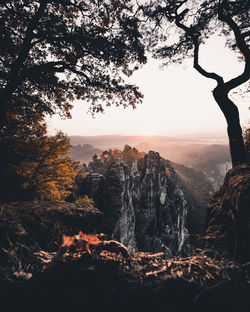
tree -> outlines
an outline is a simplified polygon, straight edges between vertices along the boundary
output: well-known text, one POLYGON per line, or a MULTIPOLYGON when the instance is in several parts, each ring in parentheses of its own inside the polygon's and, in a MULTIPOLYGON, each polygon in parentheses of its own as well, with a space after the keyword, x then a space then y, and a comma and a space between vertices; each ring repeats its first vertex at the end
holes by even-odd
POLYGON ((29 200, 35 198, 42 198, 48 200, 63 200, 70 192, 77 170, 74 166, 73 160, 67 156, 70 146, 69 140, 63 133, 59 132, 53 137, 46 136, 46 126, 43 122, 40 114, 34 115, 32 119, 25 119, 13 114, 9 114, 8 121, 1 131, 0 142, 0 148, 1 152, 0 157, 1 202, 10 201, 29 200))
POLYGON ((140 152, 135 148, 130 147, 132 146, 126 145, 125 145, 123 150, 122 153, 122 159, 124 163, 125 163, 131 168, 133 163, 138 159, 142 158, 146 155, 144 154, 146 153, 140 152))
POLYGON ((250 52, 249 47, 250 37, 249 10, 250 4, 249 0, 200 0, 196 1, 182 0, 165 0, 161 1, 151 1, 145 5, 139 7, 147 18, 147 26, 151 20, 151 28, 144 25, 146 35, 148 35, 148 49, 153 52, 155 58, 167 58, 168 62, 181 62, 185 57, 193 57, 193 67, 204 77, 215 80, 217 84, 213 91, 214 98, 226 118, 231 157, 233 166, 246 162, 246 156, 240 123, 238 109, 230 97, 229 92, 235 88, 242 85, 248 81, 250 77, 250 52), (213 72, 209 72, 200 64, 199 57, 200 45, 204 43, 213 33, 219 33, 227 38, 227 44, 234 50, 239 50, 242 55, 241 59, 244 63, 244 69, 242 73, 236 77, 226 81, 218 74, 213 72))
POLYGON ((99 157, 95 154, 92 159, 92 162, 89 163, 88 170, 101 173, 105 172, 110 165, 118 161, 121 161, 129 167, 131 168, 133 164, 137 159, 142 158, 146 155, 144 154, 146 153, 140 152, 135 148, 130 147, 129 145, 125 145, 122 151, 116 148, 112 150, 112 149, 107 150, 100 154, 99 157))
POLYGON ((146 61, 138 27, 138 21, 133 12, 131 1, 127 0, 84 0, 2 0, 0 6, 0 96, 1 100, 0 109, 0 128, 8 117, 8 111, 28 117, 38 110, 51 115, 55 113, 58 109, 63 116, 70 117, 71 102, 76 99, 91 101, 90 109, 92 113, 103 111, 103 103, 135 107, 140 101, 142 96, 137 87, 125 82, 124 78, 130 75, 140 64, 146 61))

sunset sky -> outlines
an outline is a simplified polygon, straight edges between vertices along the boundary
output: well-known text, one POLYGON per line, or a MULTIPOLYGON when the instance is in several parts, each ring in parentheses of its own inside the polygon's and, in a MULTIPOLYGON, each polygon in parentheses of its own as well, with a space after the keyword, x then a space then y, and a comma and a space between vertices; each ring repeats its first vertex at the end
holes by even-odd
MULTIPOLYGON (((187 135, 194 136, 199 135, 226 136, 226 124, 223 116, 212 96, 212 91, 215 85, 215 81, 203 77, 192 68, 192 60, 187 60, 181 65, 175 65, 167 66, 162 69, 159 68, 161 61, 149 59, 148 63, 132 75, 131 81, 137 84, 144 95, 143 103, 138 106, 136 110, 112 107, 105 110, 105 114, 97 114, 94 120, 89 113, 87 115, 88 103, 78 101, 74 102, 74 106, 71 120, 61 120, 59 116, 55 116, 47 119, 49 133, 54 134, 56 130, 61 130, 70 135, 97 135, 110 134, 133 135, 161 135, 174 136, 187 135)), ((214 71, 223 76, 225 80, 229 79, 242 72, 243 64, 238 62, 235 54, 225 47, 223 38, 214 37, 201 47, 200 62, 206 70, 214 71)), ((234 96, 234 100, 238 107, 240 112, 241 124, 246 125, 249 120, 249 96, 243 98, 234 96)))

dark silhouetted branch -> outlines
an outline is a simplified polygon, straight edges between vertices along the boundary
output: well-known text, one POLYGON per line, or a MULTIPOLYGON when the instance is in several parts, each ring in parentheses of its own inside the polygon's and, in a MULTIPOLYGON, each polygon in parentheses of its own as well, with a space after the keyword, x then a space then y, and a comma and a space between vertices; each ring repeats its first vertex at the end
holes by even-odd
POLYGON ((245 65, 243 73, 225 83, 225 86, 227 89, 229 91, 238 86, 246 82, 250 77, 250 51, 248 46, 244 39, 245 37, 249 35, 249 31, 247 35, 244 36, 241 32, 239 27, 238 26, 231 17, 226 14, 224 14, 221 9, 218 15, 219 20, 226 23, 230 27, 234 34, 236 40, 236 44, 238 48, 244 57, 245 59, 245 65))
MULTIPOLYGON (((194 34, 192 30, 188 27, 184 25, 184 24, 180 22, 180 19, 182 19, 184 15, 183 12, 179 14, 176 19, 176 25, 180 28, 185 31, 186 35, 191 37, 192 40, 194 45, 194 58, 193 67, 202 75, 207 78, 213 79, 217 81, 217 83, 223 83, 223 78, 217 74, 212 72, 207 72, 199 63, 199 45, 198 36, 194 34)), ((184 11, 188 12, 185 10, 184 10, 184 11)))

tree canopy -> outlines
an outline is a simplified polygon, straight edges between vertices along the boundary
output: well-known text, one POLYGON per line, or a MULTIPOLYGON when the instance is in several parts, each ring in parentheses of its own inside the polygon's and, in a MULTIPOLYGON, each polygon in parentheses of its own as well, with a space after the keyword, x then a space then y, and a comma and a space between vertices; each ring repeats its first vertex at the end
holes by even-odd
POLYGON ((105 172, 110 165, 119 160, 123 161, 127 166, 131 168, 133 164, 136 160, 144 157, 145 153, 139 151, 135 148, 133 148, 129 145, 125 145, 123 149, 124 150, 114 149, 110 149, 105 151, 99 155, 99 157, 95 154, 92 159, 92 162, 89 163, 89 168, 93 170, 94 172, 98 172, 102 173, 105 172))
MULTIPOLYGON (((148 50, 152 52, 154 57, 158 58, 165 59, 167 64, 172 62, 179 63, 188 57, 193 58, 193 67, 203 76, 215 80, 217 85, 213 91, 214 98, 224 115, 227 122, 231 156, 233 166, 246 161, 245 151, 237 106, 233 102, 229 95, 231 90, 248 82, 250 77, 250 51, 249 47, 250 39, 250 24, 249 20, 250 0, 197 0, 193 1, 187 0, 168 0, 156 1, 154 0, 140 6, 142 14, 146 21, 142 26, 142 30, 147 39, 148 50), (238 50, 242 55, 238 58, 245 63, 242 73, 226 81, 222 76, 215 72, 210 72, 206 70, 206 66, 200 63, 200 46, 215 33, 225 37, 227 41, 227 45, 234 50, 238 50)), ((245 90, 249 91, 249 83, 245 90)))
POLYGON ((0 94, 1 98, 0 117, 0 122, 6 119, 8 112, 30 116, 37 110, 50 115, 58 111, 64 116, 69 117, 73 99, 86 100, 90 102, 90 112, 103 112, 103 106, 112 104, 135 107, 140 101, 142 96, 137 87, 125 81, 125 77, 130 75, 140 64, 145 62, 144 48, 138 28, 138 20, 134 14, 131 1, 126 0, 85 0, 2 0, 0 6, 0 94))
POLYGON ((59 132, 54 136, 49 137, 46 133, 46 126, 39 115, 34 115, 32 119, 24 119, 14 114, 8 115, 8 122, 1 132, 0 141, 0 174, 1 194, 0 198, 1 202, 10 201, 28 200, 36 198, 41 198, 47 200, 62 200, 70 194, 70 189, 73 184, 74 178, 77 172, 72 159, 68 157, 68 152, 70 148, 69 140, 63 133, 59 132))

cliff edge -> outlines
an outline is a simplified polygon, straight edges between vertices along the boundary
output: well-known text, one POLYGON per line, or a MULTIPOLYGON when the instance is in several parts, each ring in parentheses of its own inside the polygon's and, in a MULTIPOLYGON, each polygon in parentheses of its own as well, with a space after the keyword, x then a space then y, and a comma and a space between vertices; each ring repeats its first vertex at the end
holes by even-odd
POLYGON ((211 201, 208 211, 207 226, 207 247, 215 250, 215 254, 235 260, 239 262, 245 262, 250 261, 250 179, 250 166, 245 164, 234 167, 226 173, 224 183, 218 192, 214 196, 211 201))

